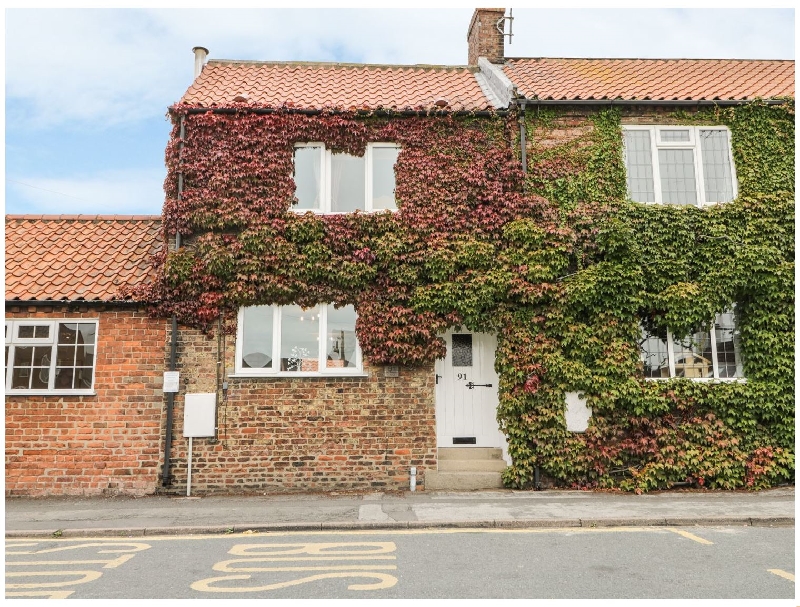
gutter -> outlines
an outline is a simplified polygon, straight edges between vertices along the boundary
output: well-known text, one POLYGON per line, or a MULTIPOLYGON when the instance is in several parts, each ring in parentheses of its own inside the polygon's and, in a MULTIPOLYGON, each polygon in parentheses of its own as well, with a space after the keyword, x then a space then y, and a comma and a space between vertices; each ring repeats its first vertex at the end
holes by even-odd
MULTIPOLYGON (((509 110, 490 110, 470 111, 465 110, 453 111, 403 110, 399 111, 385 110, 358 110, 354 112, 343 110, 294 109, 284 108, 279 109, 269 108, 252 108, 245 106, 239 108, 190 108, 186 110, 187 114, 199 114, 210 113, 226 115, 233 115, 242 113, 265 114, 283 113, 313 116, 320 115, 354 115, 358 117, 441 117, 446 116, 463 117, 505 117, 509 114, 509 110)), ((175 114, 176 110, 174 105, 168 109, 175 114)))
POLYGON ((560 100, 548 99, 544 100, 521 98, 515 101, 523 107, 527 105, 537 106, 578 106, 583 105, 596 106, 679 106, 683 107, 690 106, 733 106, 744 105, 758 101, 770 105, 781 105, 790 102, 785 99, 776 99, 758 100, 754 99, 744 100, 634 100, 612 99, 570 100, 560 100))
POLYGON ((13 306, 47 307, 58 306, 82 306, 86 305, 93 306, 134 307, 139 307, 146 306, 146 303, 133 301, 121 300, 20 300, 6 300, 5 304, 7 308, 13 306))

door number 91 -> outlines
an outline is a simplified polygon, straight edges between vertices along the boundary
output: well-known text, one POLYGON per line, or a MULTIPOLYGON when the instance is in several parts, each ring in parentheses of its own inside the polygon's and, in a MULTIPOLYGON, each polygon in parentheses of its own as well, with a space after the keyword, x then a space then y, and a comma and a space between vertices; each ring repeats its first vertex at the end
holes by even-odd
POLYGON ((467 374, 465 373, 458 373, 457 375, 457 379, 460 380, 467 380, 467 374))

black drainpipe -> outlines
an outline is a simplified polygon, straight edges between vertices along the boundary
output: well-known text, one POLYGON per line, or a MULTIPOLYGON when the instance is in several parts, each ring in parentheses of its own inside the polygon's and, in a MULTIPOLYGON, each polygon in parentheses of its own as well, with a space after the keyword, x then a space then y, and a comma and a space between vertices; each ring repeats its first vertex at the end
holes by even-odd
MULTIPOLYGON (((169 392, 167 395, 167 415, 165 432, 164 461, 162 473, 162 486, 167 487, 171 486, 172 481, 172 477, 170 473, 171 455, 171 448, 174 418, 174 399, 175 393, 169 392)), ((176 371, 177 333, 177 317, 173 313, 171 323, 171 336, 169 370, 176 371)), ((185 132, 184 116, 180 116, 180 142, 179 147, 182 151, 185 132)), ((178 174, 178 192, 177 197, 180 202, 183 189, 183 174, 181 170, 178 174)), ((179 232, 176 232, 175 249, 179 249, 181 245, 181 237, 179 232)))
MULTIPOLYGON (((527 177, 527 155, 526 126, 525 114, 526 104, 525 99, 517 100, 519 108, 520 144, 521 160, 523 175, 527 177)), ((540 469, 537 464, 534 469, 534 490, 542 490, 540 479, 540 469)))

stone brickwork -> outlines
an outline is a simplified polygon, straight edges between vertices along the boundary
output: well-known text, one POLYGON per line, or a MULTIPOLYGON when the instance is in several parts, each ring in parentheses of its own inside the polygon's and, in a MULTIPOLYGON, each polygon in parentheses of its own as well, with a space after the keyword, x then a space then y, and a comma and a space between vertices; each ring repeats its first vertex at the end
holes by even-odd
POLYGON ((468 65, 477 65, 478 57, 486 57, 490 62, 498 64, 504 62, 504 35, 497 27, 498 20, 503 19, 505 12, 505 8, 477 8, 474 13, 469 26, 467 38, 468 46, 468 65))
POLYGON ((63 306, 55 307, 6 306, 6 319, 99 319, 96 358, 95 394, 90 396, 6 396, 5 431, 6 473, 5 488, 7 496, 150 494, 156 489, 161 437, 163 399, 161 390, 165 355, 165 321, 149 318, 145 312, 122 307, 63 306))
POLYGON ((374 490, 408 490, 410 467, 416 466, 420 488, 424 485, 425 469, 436 469, 436 437, 433 366, 415 369, 401 367, 397 378, 385 377, 385 368, 365 365, 364 377, 246 378, 229 376, 234 367, 234 338, 207 337, 190 328, 179 328, 178 367, 181 373, 181 390, 175 402, 170 492, 186 493, 188 439, 183 437, 184 395, 188 392, 216 392, 218 351, 225 352, 219 374, 227 380, 229 389, 217 391, 219 404, 217 410, 218 438, 193 438, 192 471, 192 494, 215 493, 374 490))

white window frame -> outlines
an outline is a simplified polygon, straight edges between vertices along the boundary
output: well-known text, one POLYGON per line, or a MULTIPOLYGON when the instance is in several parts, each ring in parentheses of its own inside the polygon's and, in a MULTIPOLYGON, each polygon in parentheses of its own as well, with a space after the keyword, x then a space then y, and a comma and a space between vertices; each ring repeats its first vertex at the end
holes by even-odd
POLYGON ((9 348, 7 364, 5 369, 6 375, 6 395, 94 395, 97 369, 97 361, 99 337, 99 319, 78 318, 53 320, 45 319, 6 319, 5 324, 6 328, 5 345, 9 348), (58 345, 58 325, 72 323, 95 324, 95 333, 94 354, 92 364, 92 384, 90 388, 74 389, 37 388, 33 389, 11 389, 16 346, 34 346, 51 345, 51 349, 48 385, 54 385, 57 358, 56 353, 58 345), (19 329, 24 326, 50 326, 49 338, 19 338, 19 329))
MULTIPOLYGON (((331 182, 332 171, 331 166, 333 152, 321 142, 296 143, 294 148, 319 148, 320 154, 320 180, 319 184, 320 190, 320 209, 300 209, 292 206, 291 211, 298 213, 304 213, 311 212, 317 214, 346 214, 353 211, 335 211, 331 210, 332 197, 331 182)), ((400 150, 400 144, 388 142, 372 142, 367 144, 365 154, 365 178, 364 191, 365 209, 358 211, 367 213, 388 212, 396 213, 399 209, 374 209, 372 196, 373 176, 373 150, 377 148, 388 148, 400 150)))
MULTIPOLYGON (((698 378, 680 377, 676 375, 674 344, 675 341, 673 332, 668 329, 666 339, 670 377, 645 377, 646 380, 662 381, 676 379, 686 379, 691 381, 706 382, 712 381, 716 382, 720 381, 727 382, 746 382, 746 378, 743 375, 743 370, 739 366, 737 369, 742 375, 741 377, 719 377, 719 364, 717 348, 717 338, 716 334, 717 316, 712 323, 708 330, 710 334, 712 358, 712 367, 713 373, 712 377, 702 377, 698 378)), ((739 351, 739 359, 741 365, 741 354, 739 351)), ((738 333, 738 329, 735 329, 735 333, 738 333)))
POLYGON ((235 373, 231 376, 252 377, 329 377, 352 376, 364 376, 362 353, 360 345, 356 339, 355 358, 355 367, 327 367, 327 350, 326 346, 327 328, 328 304, 319 304, 320 313, 319 322, 319 337, 318 366, 319 371, 280 371, 281 317, 282 306, 271 306, 273 311, 273 326, 271 355, 272 367, 268 369, 260 368, 246 368, 242 366, 242 349, 244 341, 244 307, 239 308, 237 322, 236 352, 235 373))
MULTIPOLYGON (((644 125, 622 125, 623 131, 645 131, 650 133, 651 159, 655 202, 645 202, 641 204, 671 204, 663 200, 658 154, 659 149, 684 149, 693 151, 697 206, 701 207, 709 205, 722 204, 730 201, 705 201, 705 182, 702 158, 702 147, 700 143, 700 131, 723 131, 727 133, 728 149, 728 156, 731 172, 733 199, 738 198, 738 183, 732 151, 732 143, 730 130, 723 126, 644 125), (661 133, 667 131, 685 131, 688 130, 690 141, 661 141, 661 133)), ((627 152, 623 146, 626 174, 628 165, 627 152)))

